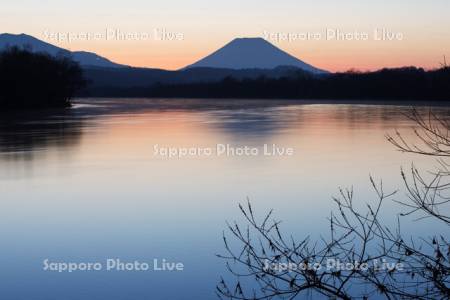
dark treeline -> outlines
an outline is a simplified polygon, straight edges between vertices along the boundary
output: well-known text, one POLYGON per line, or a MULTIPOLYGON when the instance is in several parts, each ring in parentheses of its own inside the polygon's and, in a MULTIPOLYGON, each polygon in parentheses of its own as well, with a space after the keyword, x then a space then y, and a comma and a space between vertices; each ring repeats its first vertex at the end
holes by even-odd
POLYGON ((444 67, 438 70, 428 71, 413 67, 394 69, 384 69, 379 71, 366 73, 355 72, 339 73, 320 76, 310 76, 303 74, 290 78, 270 79, 262 77, 254 80, 236 80, 232 78, 227 78, 220 82, 215 83, 176 85, 160 85, 148 90, 149 96, 162 97, 199 97, 222 98, 266 98, 321 99, 383 99, 406 100, 450 100, 450 67, 444 67))
POLYGON ((70 100, 74 95, 84 84, 82 70, 79 65, 68 57, 64 56, 53 57, 47 54, 41 53, 34 53, 27 49, 23 49, 15 47, 12 47, 0 52, 0 110, 19 109, 32 109, 65 107, 70 106, 70 100))
POLYGON ((196 98, 271 98, 300 99, 351 99, 356 100, 360 99, 403 100, 450 100, 450 67, 445 67, 430 71, 413 67, 394 69, 383 69, 378 71, 365 73, 352 71, 344 73, 339 73, 316 76, 299 72, 294 76, 278 78, 260 77, 256 79, 244 79, 240 80, 230 77, 214 83, 158 84, 147 87, 122 88, 114 87, 96 87, 85 90, 83 95, 96 96, 147 97, 173 97, 196 98))
POLYGON ((55 57, 42 53, 34 53, 26 49, 11 47, 0 53, 0 110, 60 107, 70 106, 70 99, 76 94, 80 96, 115 97, 170 97, 193 98, 232 98, 305 99, 327 99, 360 100, 364 99, 383 100, 450 100, 450 67, 445 66, 436 70, 426 71, 420 68, 410 67, 394 69, 384 69, 374 72, 351 72, 320 75, 313 75, 299 71, 280 77, 257 77, 246 79, 238 79, 234 77, 226 77, 221 81, 177 84, 153 84, 137 87, 123 87, 111 83, 104 86, 91 85, 80 91, 85 84, 82 70, 79 65, 68 57, 63 55, 55 57))

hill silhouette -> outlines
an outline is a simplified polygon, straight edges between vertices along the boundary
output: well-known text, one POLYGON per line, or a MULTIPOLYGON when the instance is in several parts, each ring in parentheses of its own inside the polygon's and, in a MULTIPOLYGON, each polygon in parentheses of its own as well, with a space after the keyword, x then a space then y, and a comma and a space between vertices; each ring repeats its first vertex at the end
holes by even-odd
POLYGON ((126 66, 115 63, 95 53, 84 51, 71 51, 56 46, 38 39, 32 36, 25 34, 16 34, 4 33, 0 35, 0 51, 4 50, 9 47, 16 47, 29 50, 33 52, 45 53, 54 56, 59 56, 64 55, 70 57, 84 67, 91 66, 112 68, 125 67, 126 66))
POLYGON ((440 69, 428 71, 414 67, 381 70, 373 72, 359 72, 329 73, 314 67, 290 55, 261 38, 238 38, 201 60, 180 70, 172 71, 158 69, 129 67, 116 64, 93 53, 83 52, 72 52, 44 42, 27 35, 0 34, 0 50, 6 49, 1 55, 1 80, 0 103, 2 108, 29 108, 67 106, 71 97, 75 95, 97 97, 146 97, 253 98, 320 99, 389 99, 412 100, 450 100, 450 80, 449 69, 446 65, 440 69), (82 72, 89 83, 84 90, 79 90, 84 84, 82 72), (15 44, 19 47, 8 48, 8 44, 15 44), (71 60, 82 61, 83 66, 71 60))
POLYGON ((248 98, 271 99, 324 99, 347 100, 424 100, 428 101, 439 100, 450 101, 450 67, 444 67, 440 69, 428 71, 414 67, 404 67, 406 68, 386 69, 368 73, 354 72, 338 73, 318 76, 305 72, 299 72, 279 78, 270 78, 262 76, 258 78, 245 78, 241 79, 229 77, 217 82, 211 82, 180 84, 159 84, 130 89, 124 88, 91 91, 93 96, 163 97, 200 98, 248 98))
POLYGON ((59 56, 66 56, 78 62, 83 69, 86 77, 91 84, 90 89, 95 90, 112 90, 137 88, 141 89, 156 84, 181 84, 218 82, 228 77, 240 79, 248 78, 255 79, 261 76, 272 78, 278 78, 288 76, 294 72, 311 72, 318 75, 326 73, 302 61, 279 49, 262 38, 241 38, 235 39, 220 49, 200 61, 180 70, 173 71, 161 69, 140 67, 133 67, 117 64, 95 53, 80 51, 71 51, 56 46, 26 34, 13 34, 5 33, 0 35, 0 51, 12 46, 38 53, 45 53, 54 57, 59 56))

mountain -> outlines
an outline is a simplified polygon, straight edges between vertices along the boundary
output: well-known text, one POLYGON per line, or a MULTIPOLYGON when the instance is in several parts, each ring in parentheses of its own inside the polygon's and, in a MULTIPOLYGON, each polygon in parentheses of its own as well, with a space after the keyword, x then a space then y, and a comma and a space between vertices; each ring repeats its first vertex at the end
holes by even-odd
POLYGON ((34 52, 44 52, 54 56, 61 54, 71 56, 75 61, 79 62, 81 66, 85 66, 108 67, 110 68, 125 67, 125 66, 113 62, 103 57, 91 52, 79 51, 70 51, 53 45, 40 40, 32 36, 24 34, 11 34, 5 33, 0 35, 0 50, 4 49, 9 46, 14 46, 30 48, 34 52))
POLYGON ((321 73, 326 73, 326 71, 319 69, 304 62, 278 48, 262 38, 236 38, 218 50, 193 64, 186 67, 187 68, 204 67, 215 68, 238 69, 273 69, 282 66, 287 66, 296 67, 302 70, 318 74, 321 73))
POLYGON ((132 67, 118 64, 91 52, 77 51, 73 52, 56 46, 25 34, 6 34, 0 34, 0 51, 9 46, 16 46, 29 48, 34 52, 44 52, 53 56, 62 55, 70 56, 83 67, 85 76, 89 83, 88 89, 92 94, 105 95, 118 90, 125 90, 127 94, 134 88, 146 88, 161 84, 175 84, 209 83, 218 82, 230 77, 240 80, 247 79, 254 79, 262 77, 271 78, 306 76, 313 74, 322 74, 326 72, 307 64, 288 54, 262 39, 255 38, 235 39, 226 46, 200 61, 181 70, 171 71, 161 69, 132 67))

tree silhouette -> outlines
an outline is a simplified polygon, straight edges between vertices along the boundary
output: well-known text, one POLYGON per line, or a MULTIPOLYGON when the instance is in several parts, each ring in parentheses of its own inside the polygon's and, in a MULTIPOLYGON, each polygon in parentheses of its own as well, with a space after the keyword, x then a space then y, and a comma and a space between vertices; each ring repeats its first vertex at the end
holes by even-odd
POLYGON ((212 98, 256 98, 263 99, 267 98, 304 99, 342 99, 347 100, 351 99, 360 100, 368 99, 375 100, 450 100, 450 67, 444 66, 439 69, 427 71, 423 69, 414 67, 408 67, 393 69, 384 69, 372 72, 364 72, 352 71, 318 76, 299 71, 293 74, 279 78, 260 77, 255 79, 237 79, 230 76, 218 82, 208 82, 177 84, 159 84, 138 90, 132 89, 124 89, 120 91, 121 95, 137 95, 153 97, 189 97, 212 98))
POLYGON ((0 52, 0 110, 13 109, 32 109, 56 107, 65 107, 70 106, 70 100, 80 88, 84 86, 85 82, 83 78, 82 71, 78 64, 68 57, 61 55, 55 57, 42 53, 34 53, 25 48, 12 47, 0 52))
POLYGON ((232 239, 224 234, 225 253, 217 256, 226 260, 227 267, 237 280, 221 280, 217 287, 217 293, 220 298, 237 299, 291 299, 319 295, 335 299, 450 299, 450 242, 448 236, 432 236, 428 238, 407 238, 402 235, 400 218, 418 213, 418 219, 431 218, 446 228, 450 225, 450 173, 447 160, 450 156, 450 123, 444 118, 431 113, 426 117, 414 110, 409 117, 419 125, 415 132, 421 144, 409 144, 400 132, 386 138, 400 151, 438 158, 439 166, 428 181, 413 165, 409 177, 403 170, 401 174, 408 192, 409 200, 400 202, 406 210, 398 215, 398 225, 394 228, 387 227, 382 220, 383 203, 394 196, 395 192, 385 192, 382 184, 370 179, 377 199, 373 204, 368 203, 365 211, 358 210, 354 204, 353 190, 341 190, 338 197, 333 198, 337 206, 336 213, 330 214, 330 234, 317 242, 308 238, 298 241, 282 233, 279 220, 272 220, 272 211, 259 221, 250 203, 239 207, 248 225, 229 224, 228 229, 232 239), (340 267, 327 268, 329 261, 341 263, 340 267))

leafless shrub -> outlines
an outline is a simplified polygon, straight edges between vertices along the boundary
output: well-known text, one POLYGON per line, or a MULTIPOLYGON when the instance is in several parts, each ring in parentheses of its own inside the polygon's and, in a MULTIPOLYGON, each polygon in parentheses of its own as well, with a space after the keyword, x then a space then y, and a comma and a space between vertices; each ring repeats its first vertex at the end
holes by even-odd
POLYGON ((448 237, 440 236, 418 239, 405 239, 401 232, 400 217, 419 213, 418 219, 433 218, 445 227, 449 225, 450 215, 447 206, 450 200, 447 194, 450 189, 448 165, 445 160, 450 154, 450 125, 446 120, 430 112, 427 119, 414 110, 410 116, 419 127, 414 131, 423 146, 409 144, 398 131, 395 137, 387 136, 388 141, 401 151, 439 158, 439 169, 434 172, 431 180, 424 179, 413 165, 410 178, 401 172, 408 194, 409 201, 399 201, 407 210, 398 215, 397 224, 394 228, 384 225, 381 215, 384 202, 393 198, 396 192, 384 192, 382 182, 377 184, 370 178, 376 199, 375 204, 370 204, 362 211, 355 208, 353 190, 340 190, 338 197, 332 198, 337 206, 336 213, 332 213, 329 219, 330 230, 328 235, 316 241, 308 237, 298 242, 291 236, 285 236, 282 232, 279 221, 273 219, 272 211, 259 221, 249 201, 246 206, 238 206, 247 223, 244 227, 236 223, 228 224, 228 229, 231 239, 224 233, 225 254, 217 255, 226 260, 227 267, 236 280, 221 280, 217 287, 217 294, 220 298, 235 299, 288 299, 322 296, 332 299, 450 299, 450 245, 448 237))

